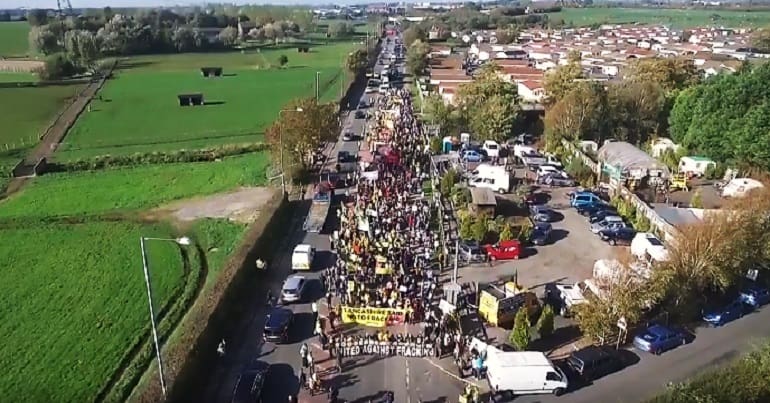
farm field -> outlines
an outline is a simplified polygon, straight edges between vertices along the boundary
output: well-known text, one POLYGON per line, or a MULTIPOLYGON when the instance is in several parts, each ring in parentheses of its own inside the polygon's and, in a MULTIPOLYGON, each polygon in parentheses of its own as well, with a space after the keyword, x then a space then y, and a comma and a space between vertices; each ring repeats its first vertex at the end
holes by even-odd
POLYGON ((35 82, 39 81, 37 75, 33 73, 17 72, 12 72, 0 71, 0 83, 30 82, 35 82))
POLYGON ((549 14, 549 18, 561 18, 567 23, 571 23, 577 26, 583 26, 606 23, 611 24, 633 23, 662 24, 681 29, 686 28, 710 26, 714 25, 731 27, 748 26, 760 27, 770 25, 770 11, 717 10, 695 9, 665 9, 643 8, 563 8, 561 12, 549 14))
POLYGON ((345 81, 344 63, 348 53, 357 46, 353 41, 312 47, 309 53, 297 53, 296 47, 280 49, 267 49, 260 52, 191 54, 135 57, 128 61, 128 67, 118 72, 117 78, 108 82, 100 93, 102 100, 94 100, 91 111, 83 114, 69 133, 64 144, 54 156, 59 160, 68 160, 104 154, 116 155, 140 152, 199 148, 210 145, 241 143, 261 141, 263 132, 277 116, 284 104, 294 98, 314 95, 316 72, 320 72, 321 94, 324 100, 336 100, 345 81), (203 93, 205 101, 212 104, 196 107, 178 107, 177 94, 193 92, 203 93), (224 77, 204 79, 198 69, 203 66, 220 66, 224 68, 224 77), (284 53, 289 59, 287 69, 271 68, 284 53))
POLYGON ((266 152, 226 158, 219 162, 188 163, 153 165, 131 168, 122 168, 98 171, 52 174, 39 176, 22 191, 0 202, 0 218, 86 215, 120 211, 125 212, 156 207, 167 202, 190 197, 207 195, 229 190, 242 186, 262 185, 266 179, 266 170, 270 159, 266 152))
POLYGON ((38 87, 0 88, 0 110, 3 114, 3 130, 0 130, 0 150, 5 150, 7 143, 11 148, 22 146, 28 147, 37 143, 40 133, 51 121, 56 114, 68 100, 74 96, 82 89, 82 85, 53 85, 38 87))
POLYGON ((0 56, 9 57, 15 57, 27 55, 29 48, 28 36, 30 29, 30 25, 25 21, 19 21, 17 22, 0 22, 0 56))
MULTIPOLYGON (((0 248, 0 261, 4 262, 0 298, 6 309, 0 327, 0 337, 7 342, 0 344, 0 359, 4 364, 5 375, 0 378, 0 384, 4 397, 13 400, 71 402, 92 401, 109 376, 115 371, 128 347, 147 334, 147 302, 138 240, 140 236, 171 237, 170 229, 163 225, 144 225, 129 223, 105 223, 93 222, 84 224, 48 224, 0 229, 0 238, 15 242, 4 242, 0 248)), ((184 272, 180 251, 174 243, 156 243, 148 244, 156 309, 160 310, 170 302, 169 297, 183 284, 184 272)))

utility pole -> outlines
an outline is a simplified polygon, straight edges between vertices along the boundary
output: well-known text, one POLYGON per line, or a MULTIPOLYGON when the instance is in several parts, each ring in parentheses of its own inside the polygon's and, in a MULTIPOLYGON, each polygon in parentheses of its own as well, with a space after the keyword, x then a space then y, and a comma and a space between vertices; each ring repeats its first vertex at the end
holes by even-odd
POLYGON ((319 101, 320 97, 319 98, 320 94, 320 71, 317 71, 316 74, 316 95, 315 97, 317 102, 319 101))

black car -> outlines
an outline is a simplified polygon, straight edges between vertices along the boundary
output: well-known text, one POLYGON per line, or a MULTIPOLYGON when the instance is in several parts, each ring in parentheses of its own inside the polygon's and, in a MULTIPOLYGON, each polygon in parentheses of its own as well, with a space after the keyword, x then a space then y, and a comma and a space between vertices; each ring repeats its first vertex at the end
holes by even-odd
POLYGON ((552 224, 545 222, 536 222, 532 231, 531 239, 533 244, 540 246, 548 243, 550 239, 550 235, 552 230, 552 224))
POLYGON ((356 119, 364 119, 366 116, 366 112, 362 110, 357 110, 354 115, 356 119))
POLYGON ((574 373, 584 380, 588 381, 598 379, 606 375, 623 369, 624 365, 622 361, 615 351, 608 348, 604 348, 591 346, 574 352, 567 358, 566 363, 570 371, 574 373))
POLYGON ((601 230, 598 233, 602 240, 607 241, 611 246, 620 245, 629 246, 636 235, 636 231, 632 228, 626 227, 620 228, 612 228, 601 230))
POLYGON ((232 403, 249 403, 262 402, 262 391, 267 373, 270 365, 262 361, 257 360, 245 368, 240 375, 236 383, 233 393, 232 403))
POLYGON ((337 162, 340 163, 344 163, 354 161, 356 157, 352 153, 345 151, 339 151, 337 157, 337 162))
POLYGON ((556 212, 549 207, 545 205, 534 205, 530 207, 530 214, 534 222, 539 222, 548 223, 556 220, 557 216, 556 212))
POLYGON ((289 341, 289 330, 294 318, 293 312, 289 309, 278 307, 273 307, 267 315, 264 327, 264 339, 269 342, 283 343, 289 341))
POLYGON ((582 215, 588 217, 601 211, 607 210, 610 211, 616 211, 615 208, 607 204, 590 204, 576 208, 577 212, 582 215))
POLYGON ((589 215, 588 221, 592 224, 604 220, 608 216, 613 216, 618 215, 617 211, 613 208, 604 208, 606 209, 597 210, 589 215))

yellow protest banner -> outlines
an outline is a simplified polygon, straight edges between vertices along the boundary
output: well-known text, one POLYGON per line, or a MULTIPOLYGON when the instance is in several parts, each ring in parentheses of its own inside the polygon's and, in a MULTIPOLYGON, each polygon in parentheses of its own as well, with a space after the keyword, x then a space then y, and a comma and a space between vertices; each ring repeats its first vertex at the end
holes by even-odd
POLYGON ((356 323, 367 326, 376 327, 382 327, 404 323, 406 310, 402 309, 387 308, 354 307, 346 306, 341 306, 341 315, 343 323, 356 323))

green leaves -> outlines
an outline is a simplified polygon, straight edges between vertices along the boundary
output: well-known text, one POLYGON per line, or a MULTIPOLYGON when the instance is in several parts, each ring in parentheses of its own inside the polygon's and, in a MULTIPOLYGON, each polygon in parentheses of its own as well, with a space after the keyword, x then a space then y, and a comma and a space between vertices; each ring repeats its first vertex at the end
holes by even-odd
POLYGON ((493 63, 483 66, 474 81, 460 86, 458 97, 459 108, 474 134, 480 138, 494 140, 501 142, 508 138, 518 120, 520 111, 518 92, 516 85, 503 79, 500 74, 500 68, 493 63))
POLYGON ((430 51, 430 46, 426 43, 419 39, 417 39, 410 45, 409 45, 406 56, 406 64, 409 71, 415 78, 423 74, 428 64, 428 55, 430 51))
POLYGON ((530 329, 531 325, 529 319, 527 308, 523 306, 518 311, 515 317, 513 328, 509 335, 509 343, 519 351, 526 351, 529 346, 531 340, 530 335, 530 329))

